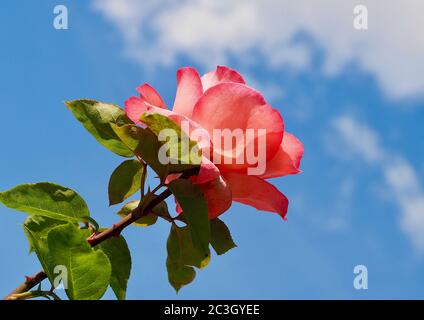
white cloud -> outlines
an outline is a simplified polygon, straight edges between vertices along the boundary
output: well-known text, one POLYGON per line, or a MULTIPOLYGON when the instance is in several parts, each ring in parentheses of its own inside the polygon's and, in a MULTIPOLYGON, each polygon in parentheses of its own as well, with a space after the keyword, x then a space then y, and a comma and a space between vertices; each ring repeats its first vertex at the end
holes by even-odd
POLYGON ((357 61, 362 68, 374 74, 385 91, 391 98, 400 98, 422 96, 424 89, 424 36, 424 20, 421 15, 424 10, 424 1, 416 0, 363 0, 369 11, 369 30, 359 31, 353 28, 353 7, 359 3, 355 0, 323 0, 315 2, 308 0, 233 0, 229 1, 219 0, 92 0, 95 9, 100 12, 119 29, 125 41, 127 54, 142 64, 172 64, 179 55, 184 55, 211 68, 214 64, 225 64, 231 56, 235 56, 239 63, 248 64, 255 62, 257 52, 263 54, 265 63, 275 68, 287 65, 307 69, 311 52, 308 47, 292 41, 299 32, 305 32, 313 37, 326 53, 325 71, 329 74, 338 73, 348 62, 357 61))
POLYGON ((401 226, 405 233, 410 235, 411 240, 417 249, 424 252, 424 192, 420 183, 417 178, 417 174, 413 167, 404 159, 398 159, 394 161, 392 160, 392 164, 385 164, 384 174, 388 185, 393 189, 395 198, 399 205, 402 211, 402 214, 400 222, 401 226))
POLYGON ((337 149, 344 153, 348 152, 353 156, 381 169, 386 184, 389 188, 391 192, 393 200, 397 203, 401 213, 399 221, 400 227, 403 231, 410 239, 415 248, 424 253, 424 190, 418 178, 418 174, 412 165, 403 157, 399 154, 385 149, 379 142, 380 138, 376 132, 365 124, 350 116, 345 115, 333 119, 332 123, 334 140, 327 139, 327 144, 331 141, 338 145, 343 145, 343 149, 337 149))
POLYGON ((357 122, 353 117, 346 115, 333 119, 332 124, 334 128, 334 137, 330 140, 335 142, 335 152, 339 152, 343 154, 350 153, 358 154, 365 160, 370 163, 374 163, 380 160, 384 157, 384 151, 381 147, 377 133, 372 130, 365 125, 357 122), (345 147, 347 144, 348 148, 345 147))

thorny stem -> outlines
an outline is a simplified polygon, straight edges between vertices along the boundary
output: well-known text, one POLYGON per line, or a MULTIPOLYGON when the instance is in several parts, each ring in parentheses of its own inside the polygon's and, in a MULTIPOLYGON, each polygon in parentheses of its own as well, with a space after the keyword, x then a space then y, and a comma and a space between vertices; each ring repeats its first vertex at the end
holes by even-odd
POLYGON ((47 278, 47 275, 42 271, 31 277, 26 277, 26 281, 23 283, 13 291, 7 296, 3 299, 6 300, 15 300, 13 297, 20 294, 27 292, 33 288, 47 278))
POLYGON ((137 208, 131 213, 124 218, 116 224, 102 232, 93 235, 87 239, 90 245, 93 247, 102 242, 114 236, 118 237, 122 231, 129 225, 150 213, 154 207, 163 201, 167 198, 172 194, 167 188, 165 191, 161 193, 158 197, 154 198, 145 208, 144 210, 137 208))
POLYGON ((48 291, 36 290, 32 291, 29 291, 22 293, 15 294, 8 299, 9 300, 25 300, 43 297, 49 300, 53 299, 54 300, 61 300, 59 296, 52 290, 48 291))
MULTIPOLYGON (((151 213, 153 208, 154 208, 172 194, 170 190, 168 188, 156 197, 143 209, 137 208, 132 212, 116 224, 102 232, 94 234, 87 239, 87 242, 93 247, 106 240, 112 237, 118 237, 125 228, 139 219, 151 213)), ((35 298, 34 292, 41 292, 39 291, 29 291, 33 288, 47 278, 47 276, 44 271, 41 271, 32 277, 26 277, 26 281, 6 296, 3 300, 18 300, 35 298)), ((193 175, 197 174, 199 168, 187 171, 179 178, 186 179, 193 175)), ((48 292, 55 300, 60 299, 52 290, 48 292)), ((36 296, 40 297, 41 295, 36 296)))

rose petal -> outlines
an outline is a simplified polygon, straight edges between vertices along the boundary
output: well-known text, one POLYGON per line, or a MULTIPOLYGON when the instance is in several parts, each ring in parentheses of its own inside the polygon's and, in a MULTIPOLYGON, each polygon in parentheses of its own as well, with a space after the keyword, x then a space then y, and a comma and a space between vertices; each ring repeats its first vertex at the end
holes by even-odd
POLYGON ((220 172, 218 168, 206 157, 202 155, 202 159, 201 166, 199 172, 194 181, 196 184, 200 184, 208 182, 217 178, 220 176, 220 172))
POLYGON ((230 188, 227 182, 221 177, 213 180, 199 185, 203 192, 204 196, 207 201, 208 205, 208 211, 209 219, 214 219, 225 212, 231 207, 232 201, 232 196, 230 188))
POLYGON ((217 69, 206 74, 201 78, 203 89, 204 92, 210 88, 220 83, 225 82, 231 82, 245 84, 243 77, 236 71, 230 68, 223 66, 218 66, 217 69))
POLYGON ((165 184, 167 185, 172 182, 172 181, 177 179, 181 177, 182 173, 172 173, 167 176, 165 180, 165 184))
POLYGON ((266 170, 264 174, 259 177, 265 179, 300 173, 300 162, 303 156, 304 150, 303 144, 293 135, 285 131, 282 143, 279 149, 274 157, 268 162, 266 166, 266 170))
POLYGON ((278 213, 285 220, 288 208, 288 200, 285 195, 280 192, 276 187, 256 176, 249 176, 244 174, 234 173, 224 173, 223 176, 225 180, 229 183, 232 194, 233 201, 236 201, 253 207, 260 210, 278 213))
POLYGON ((201 80, 199 75, 195 69, 190 67, 186 67, 178 70, 177 75, 177 91, 173 111, 186 116, 191 117, 193 109, 196 103, 203 93, 202 85, 201 80))
POLYGON ((142 98, 147 102, 153 106, 154 106, 166 109, 166 106, 162 98, 156 90, 148 84, 146 83, 136 88, 137 92, 139 92, 142 98))
POLYGON ((125 111, 128 117, 133 121, 139 124, 143 124, 139 120, 142 114, 149 112, 155 112, 167 116, 171 115, 171 111, 158 107, 152 105, 148 103, 143 99, 138 97, 131 97, 125 101, 125 111))
POLYGON ((247 129, 254 133, 253 138, 253 145, 256 151, 258 143, 258 129, 265 129, 266 143, 266 161, 272 160, 278 150, 282 140, 284 132, 284 124, 280 113, 275 109, 268 105, 260 93, 243 84, 233 83, 221 83, 209 89, 200 99, 197 103, 194 109, 192 119, 198 123, 210 133, 212 138, 216 129, 229 130, 231 134, 241 129, 244 136, 242 139, 238 139, 229 146, 225 146, 223 140, 218 142, 213 137, 214 151, 213 163, 219 163, 217 157, 221 157, 221 163, 217 166, 226 170, 242 170, 250 166, 255 166, 251 162, 249 165, 245 159, 242 164, 236 164, 237 155, 235 153, 236 149, 244 158, 246 154, 247 129), (227 159, 226 164, 224 159, 227 159))

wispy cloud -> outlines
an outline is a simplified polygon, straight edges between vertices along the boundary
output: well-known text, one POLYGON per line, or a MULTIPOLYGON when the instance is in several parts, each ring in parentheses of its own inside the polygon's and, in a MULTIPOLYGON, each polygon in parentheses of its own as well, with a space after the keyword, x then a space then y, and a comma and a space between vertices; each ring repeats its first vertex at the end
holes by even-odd
POLYGON ((392 195, 392 200, 395 201, 399 208, 401 213, 399 221, 400 227, 409 238, 416 249, 422 252, 424 251, 424 191, 418 177, 418 174, 412 165, 401 154, 387 149, 380 143, 380 139, 377 133, 367 125, 348 115, 343 115, 333 119, 331 139, 326 140, 330 147, 333 153, 338 149, 337 155, 350 155, 351 159, 362 160, 373 166, 380 168, 384 180, 392 195))
POLYGON ((384 170, 385 179, 387 183, 393 191, 394 197, 402 212, 400 223, 402 230, 409 235, 411 240, 417 249, 424 252, 424 191, 417 177, 417 173, 408 161, 400 157, 397 159, 392 159, 391 163, 386 163, 384 170))
POLYGON ((344 155, 358 155, 366 161, 370 163, 375 163, 384 158, 385 151, 383 149, 380 144, 379 138, 377 133, 366 125, 358 122, 352 116, 344 115, 333 119, 332 124, 333 125, 335 138, 331 139, 333 143, 331 146, 335 148, 334 152, 339 152, 344 155))
POLYGON ((312 3, 308 0, 234 0, 230 1, 218 0, 92 0, 94 9, 101 13, 118 28, 125 42, 127 55, 144 65, 168 65, 174 63, 180 55, 186 56, 208 67, 226 63, 230 57, 236 57, 238 62, 245 64, 257 64, 258 53, 264 57, 265 64, 274 68, 278 68, 289 65, 301 69, 309 68, 311 48, 293 39, 302 31, 313 37, 315 41, 325 52, 325 73, 332 74, 339 72, 347 63, 355 61, 365 70, 374 74, 389 97, 398 98, 422 96, 424 89, 424 41, 422 12, 424 12, 424 2, 419 0, 365 0, 360 3, 367 5, 369 12, 369 30, 359 31, 353 28, 353 9, 359 2, 354 0, 324 0, 312 3))

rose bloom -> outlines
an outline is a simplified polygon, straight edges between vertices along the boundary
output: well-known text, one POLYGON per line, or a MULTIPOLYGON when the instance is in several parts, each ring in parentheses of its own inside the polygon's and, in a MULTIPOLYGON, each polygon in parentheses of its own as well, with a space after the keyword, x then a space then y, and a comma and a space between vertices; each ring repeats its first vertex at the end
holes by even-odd
MULTIPOLYGON (((247 85, 239 73, 227 67, 219 66, 215 70, 201 77, 194 68, 186 67, 177 71, 177 93, 172 111, 168 110, 161 96, 149 84, 143 84, 137 90, 141 97, 131 97, 125 103, 125 109, 129 118, 135 122, 142 125, 139 120, 144 112, 155 112, 165 115, 180 125, 184 121, 188 121, 190 128, 204 130, 203 140, 196 138, 202 150, 202 160, 199 174, 191 180, 201 188, 208 204, 209 219, 214 219, 229 209, 233 201, 252 206, 257 209, 277 213, 285 220, 288 207, 288 199, 276 187, 269 183, 266 179, 300 173, 299 165, 304 151, 302 143, 294 136, 284 130, 284 124, 281 114, 267 103, 261 94, 247 85), (266 142, 266 151, 264 155, 266 164, 264 172, 259 175, 250 175, 250 168, 257 166, 246 161, 236 161, 237 153, 233 152, 242 150, 244 155, 248 149, 247 140, 241 139, 232 144, 231 150, 224 149, 226 144, 208 140, 205 145, 205 137, 212 137, 215 129, 247 132, 251 130, 265 132, 266 142), (217 155, 227 160, 218 162, 210 160, 215 160, 217 155)), ((253 140, 257 152, 260 139, 257 134, 253 140)), ((177 203, 177 212, 181 211, 177 203)))

